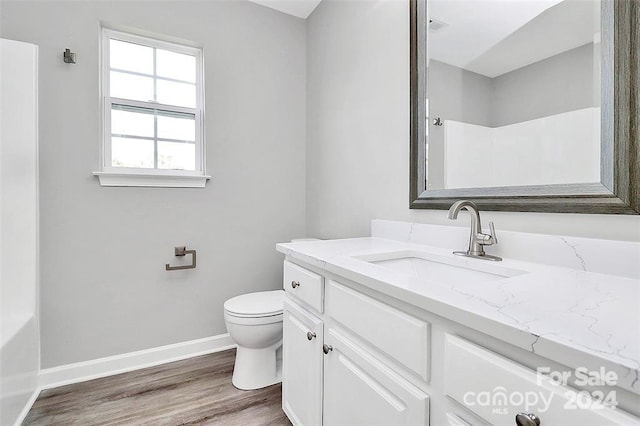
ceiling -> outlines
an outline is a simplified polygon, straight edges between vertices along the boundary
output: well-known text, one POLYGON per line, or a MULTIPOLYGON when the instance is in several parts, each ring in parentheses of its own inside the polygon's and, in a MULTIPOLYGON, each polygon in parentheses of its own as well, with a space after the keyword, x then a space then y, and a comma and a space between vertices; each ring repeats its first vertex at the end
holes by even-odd
POLYGON ((429 18, 436 21, 440 28, 429 30, 429 57, 436 60, 492 78, 596 40, 599 35, 599 0, 431 0, 429 4, 429 18))
POLYGON ((262 5, 279 11, 288 14, 304 19, 306 19, 313 11, 317 7, 321 0, 248 0, 254 3, 262 5))

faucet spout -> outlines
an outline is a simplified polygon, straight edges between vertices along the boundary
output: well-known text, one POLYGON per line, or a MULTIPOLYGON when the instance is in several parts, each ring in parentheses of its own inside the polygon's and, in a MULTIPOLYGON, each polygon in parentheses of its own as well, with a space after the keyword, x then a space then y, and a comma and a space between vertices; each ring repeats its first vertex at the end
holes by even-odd
POLYGON ((487 255, 484 250, 484 245, 492 245, 497 243, 493 223, 490 223, 491 234, 487 235, 482 233, 482 228, 479 210, 476 204, 468 200, 461 200, 454 203, 450 208, 448 212, 448 218, 451 220, 456 220, 460 211, 463 209, 467 210, 470 214, 471 221, 470 226, 470 231, 469 246, 466 252, 455 251, 454 254, 490 260, 503 260, 495 256, 487 255))
POLYGON ((450 208, 448 213, 448 217, 451 221, 457 219, 458 213, 463 209, 467 210, 471 215, 472 225, 477 224, 480 228, 480 221, 479 210, 476 204, 471 201, 467 200, 461 200, 454 203, 450 208))

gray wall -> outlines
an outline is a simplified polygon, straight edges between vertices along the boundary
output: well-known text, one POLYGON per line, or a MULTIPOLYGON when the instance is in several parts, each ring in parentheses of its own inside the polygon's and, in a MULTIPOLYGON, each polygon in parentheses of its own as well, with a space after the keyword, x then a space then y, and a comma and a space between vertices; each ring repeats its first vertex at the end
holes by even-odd
MULTIPOLYGON (((599 105, 599 86, 594 86, 594 74, 597 63, 594 59, 594 55, 599 52, 599 44, 590 43, 493 78, 488 77, 431 59, 428 70, 429 80, 437 83, 428 85, 428 93, 432 116, 474 124, 495 127, 502 126, 599 105)), ((432 124, 430 131, 435 131, 432 124)))
POLYGON ((2 1, 2 36, 34 43, 40 47, 40 154, 42 367, 45 368, 225 333, 223 302, 235 294, 281 287, 281 256, 275 252, 274 243, 303 235, 305 214, 305 21, 244 1, 164 2, 46 2, 2 1), (204 189, 132 188, 102 188, 91 174, 98 168, 99 126, 98 75, 99 30, 101 20, 200 42, 205 50, 207 166, 212 178, 204 189), (173 246, 183 244, 198 250, 198 269, 165 273, 163 264, 175 261, 173 246), (77 53, 77 65, 64 64, 60 55, 66 47, 77 53))
POLYGON ((408 23, 408 5, 402 1, 361 1, 323 0, 307 21, 307 219, 311 226, 307 230, 308 236, 335 237, 368 234, 370 217, 396 217, 405 211, 408 198, 405 191, 395 191, 408 186, 408 170, 397 169, 398 164, 408 165, 408 73, 408 31, 398 30, 395 25, 408 23))
MULTIPOLYGON (((408 8, 406 2, 373 0, 357 2, 323 1, 308 20, 307 61, 308 70, 307 93, 308 128, 307 133, 307 235, 330 238, 368 235, 372 218, 467 226, 468 222, 464 219, 454 222, 447 220, 445 210, 409 210, 409 91, 409 31, 408 8)), ((483 219, 495 221, 497 229, 576 236, 640 241, 640 216, 525 213, 483 212, 483 219)))
POLYGON ((599 105, 599 97, 594 96, 594 49, 596 45, 590 43, 491 79, 491 117, 492 127, 497 127, 599 105))
POLYGON ((433 121, 437 116, 444 120, 451 120, 485 126, 491 126, 492 105, 492 79, 488 77, 453 66, 439 61, 431 60, 428 69, 428 80, 437 83, 428 85, 428 96, 430 105, 429 130, 429 145, 428 184, 430 189, 444 189, 444 126, 433 126, 433 121))

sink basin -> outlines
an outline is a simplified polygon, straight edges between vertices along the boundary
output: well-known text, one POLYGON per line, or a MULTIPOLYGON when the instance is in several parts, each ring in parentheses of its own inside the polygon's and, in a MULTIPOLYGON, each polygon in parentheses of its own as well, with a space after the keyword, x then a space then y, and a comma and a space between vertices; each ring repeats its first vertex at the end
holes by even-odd
POLYGON ((474 282, 481 283, 495 281, 528 273, 524 271, 502 266, 476 259, 460 258, 453 255, 445 256, 413 250, 397 251, 357 256, 353 257, 394 271, 403 274, 407 274, 419 278, 447 283, 464 282, 474 282))

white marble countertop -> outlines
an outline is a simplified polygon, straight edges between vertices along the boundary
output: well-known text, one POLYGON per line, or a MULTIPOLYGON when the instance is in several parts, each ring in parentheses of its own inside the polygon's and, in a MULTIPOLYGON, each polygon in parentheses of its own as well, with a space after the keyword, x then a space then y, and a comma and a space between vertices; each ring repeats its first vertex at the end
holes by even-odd
POLYGON ((640 280, 505 258, 499 267, 514 268, 528 273, 485 283, 467 282, 451 283, 439 282, 393 271, 387 268, 353 257, 402 250, 418 250, 432 255, 449 256, 473 265, 484 264, 488 261, 460 257, 453 255, 449 249, 403 241, 371 237, 348 239, 286 243, 277 244, 277 250, 291 259, 300 261, 359 283, 377 291, 448 319, 574 369, 581 366, 595 372, 602 368, 618 374, 617 386, 640 395, 640 280))

